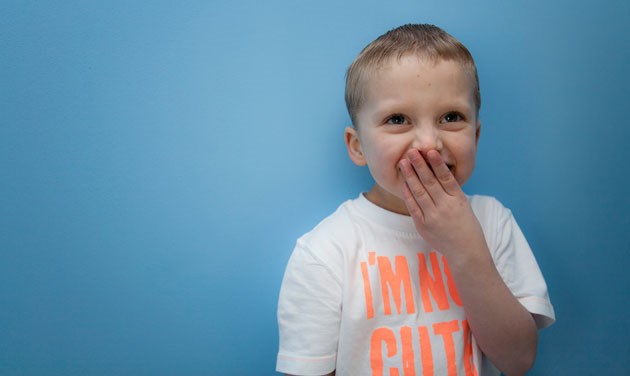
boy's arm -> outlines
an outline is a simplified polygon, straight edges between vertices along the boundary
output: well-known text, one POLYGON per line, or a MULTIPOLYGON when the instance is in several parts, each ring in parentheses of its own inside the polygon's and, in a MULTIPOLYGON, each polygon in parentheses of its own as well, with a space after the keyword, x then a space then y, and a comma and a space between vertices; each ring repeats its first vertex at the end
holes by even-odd
POLYGON ((481 227, 465 195, 437 151, 429 151, 425 158, 416 150, 411 150, 398 166, 406 183, 403 187, 404 200, 418 231, 424 240, 446 257, 462 301, 468 322, 478 344, 485 355, 506 375, 522 375, 533 365, 537 348, 537 327, 533 317, 514 296, 501 277, 494 264, 481 227))

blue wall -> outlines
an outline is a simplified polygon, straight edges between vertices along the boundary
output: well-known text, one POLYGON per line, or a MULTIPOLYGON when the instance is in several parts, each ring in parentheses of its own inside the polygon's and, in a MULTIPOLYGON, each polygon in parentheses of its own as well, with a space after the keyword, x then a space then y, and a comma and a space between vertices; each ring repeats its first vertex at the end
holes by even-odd
POLYGON ((476 172, 466 191, 495 195, 512 209, 524 229, 548 281, 559 322, 541 333, 539 357, 533 375, 623 374, 630 354, 629 277, 630 262, 628 176, 630 125, 627 115, 630 90, 630 6, 628 1, 358 1, 246 1, 229 2, 3 1, 0 7, 0 142, 2 181, 0 192, 0 375, 209 375, 273 375, 277 345, 276 302, 283 271, 296 238, 347 199, 370 187, 370 175, 349 162, 342 141, 343 128, 349 121, 342 101, 345 68, 364 45, 389 28, 408 22, 430 22, 441 26, 465 43, 476 57, 481 81, 483 130, 476 172))

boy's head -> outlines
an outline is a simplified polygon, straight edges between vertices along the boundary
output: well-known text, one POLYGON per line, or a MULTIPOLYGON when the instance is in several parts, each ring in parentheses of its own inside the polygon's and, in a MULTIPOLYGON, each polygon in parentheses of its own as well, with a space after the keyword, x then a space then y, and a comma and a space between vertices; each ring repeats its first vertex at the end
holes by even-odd
POLYGON ((478 114, 481 102, 478 77, 476 67, 472 56, 464 45, 443 30, 435 26, 426 24, 407 24, 389 31, 379 37, 363 49, 347 70, 346 78, 345 101, 353 125, 356 129, 358 125, 357 114, 365 100, 365 85, 377 72, 381 68, 395 59, 399 59, 405 56, 411 55, 435 61, 440 60, 449 60, 459 63, 470 75, 473 80, 473 90, 476 109, 478 114))
POLYGON ((376 183, 366 197, 379 206, 398 213, 407 214, 407 210, 402 198, 405 182, 399 171, 400 162, 419 151, 425 158, 431 150, 439 152, 442 161, 460 185, 464 184, 472 174, 480 130, 478 115, 480 103, 478 78, 473 60, 467 49, 455 39, 437 27, 429 25, 406 25, 386 33, 367 46, 359 55, 348 69, 345 100, 354 126, 345 128, 345 140, 351 160, 358 165, 367 165, 376 183))

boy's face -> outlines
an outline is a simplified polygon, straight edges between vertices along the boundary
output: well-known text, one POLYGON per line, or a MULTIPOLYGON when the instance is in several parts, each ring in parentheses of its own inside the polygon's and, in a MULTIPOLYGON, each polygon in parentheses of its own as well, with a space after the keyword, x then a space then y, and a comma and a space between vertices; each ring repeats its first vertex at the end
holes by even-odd
POLYGON ((367 164, 376 184, 367 195, 368 199, 381 207, 398 213, 409 214, 402 199, 402 189, 404 182, 397 166, 408 150, 417 148, 425 157, 428 150, 437 150, 460 185, 464 184, 473 172, 480 127, 473 95, 473 78, 460 63, 442 60, 434 61, 413 56, 406 56, 398 60, 394 59, 370 78, 365 87, 365 100, 357 114, 357 129, 347 127, 345 138, 350 157, 357 166, 367 164))

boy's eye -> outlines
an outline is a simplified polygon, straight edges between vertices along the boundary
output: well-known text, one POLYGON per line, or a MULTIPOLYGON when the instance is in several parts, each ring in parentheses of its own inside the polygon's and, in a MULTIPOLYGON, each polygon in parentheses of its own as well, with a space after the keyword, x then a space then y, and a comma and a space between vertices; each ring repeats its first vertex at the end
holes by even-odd
POLYGON ((403 115, 398 114, 390 116, 387 120, 388 125, 389 124, 400 125, 405 124, 406 119, 405 118, 403 115))
POLYGON ((462 121, 464 119, 463 118, 459 113, 455 112, 451 112, 444 115, 443 120, 443 122, 447 123, 454 122, 462 121))

